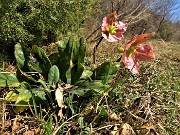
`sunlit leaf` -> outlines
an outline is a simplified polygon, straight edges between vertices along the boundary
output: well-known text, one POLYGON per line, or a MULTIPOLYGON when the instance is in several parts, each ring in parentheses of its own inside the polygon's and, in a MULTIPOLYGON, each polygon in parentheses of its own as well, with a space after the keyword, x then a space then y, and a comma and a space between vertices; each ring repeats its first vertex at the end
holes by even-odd
POLYGON ((11 92, 8 92, 5 98, 7 101, 13 102, 17 101, 17 99, 19 95, 13 91, 9 91, 11 92))
POLYGON ((22 68, 23 68, 25 60, 25 58, 22 47, 20 43, 19 43, 15 45, 15 55, 17 63, 21 69, 22 68))

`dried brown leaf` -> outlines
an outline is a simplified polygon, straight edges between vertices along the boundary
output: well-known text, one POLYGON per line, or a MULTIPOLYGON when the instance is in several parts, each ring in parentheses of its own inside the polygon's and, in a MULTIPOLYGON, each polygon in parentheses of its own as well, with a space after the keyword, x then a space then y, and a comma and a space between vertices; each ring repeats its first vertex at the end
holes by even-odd
POLYGON ((112 120, 118 121, 119 119, 118 115, 114 112, 113 112, 109 114, 109 118, 112 120))
POLYGON ((34 135, 34 131, 27 131, 22 134, 24 135, 34 135))
POLYGON ((63 95, 60 89, 61 88, 57 88, 55 92, 55 97, 57 101, 59 107, 59 111, 58 116, 60 116, 61 119, 63 115, 62 113, 63 101, 63 95))
POLYGON ((135 135, 135 133, 132 128, 128 123, 124 123, 121 128, 122 128, 121 133, 120 135, 135 135))

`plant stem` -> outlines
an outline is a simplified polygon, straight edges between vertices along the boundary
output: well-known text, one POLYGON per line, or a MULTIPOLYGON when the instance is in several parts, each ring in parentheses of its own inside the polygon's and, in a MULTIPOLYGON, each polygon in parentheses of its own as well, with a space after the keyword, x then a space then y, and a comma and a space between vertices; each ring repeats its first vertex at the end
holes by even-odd
POLYGON ((124 68, 121 68, 117 73, 113 80, 109 83, 110 88, 114 83, 115 85, 116 79, 117 81, 120 76, 123 76, 123 72, 124 68))
POLYGON ((121 55, 116 61, 116 62, 120 62, 122 57, 121 55))
POLYGON ((93 64, 96 64, 96 55, 95 54, 97 49, 103 38, 102 36, 99 41, 94 48, 93 57, 93 64))

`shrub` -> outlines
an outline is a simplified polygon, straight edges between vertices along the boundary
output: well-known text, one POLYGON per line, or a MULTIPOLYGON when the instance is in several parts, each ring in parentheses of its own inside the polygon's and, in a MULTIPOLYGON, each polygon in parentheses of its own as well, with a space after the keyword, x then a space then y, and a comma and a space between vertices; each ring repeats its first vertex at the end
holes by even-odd
POLYGON ((0 13, 1 11, 0 20, 0 42, 1 46, 0 47, 1 53, 3 52, 8 55, 12 58, 15 44, 20 41, 25 43, 30 47, 35 44, 39 46, 46 45, 52 42, 56 42, 59 37, 66 36, 70 31, 76 34, 80 32, 84 22, 94 10, 92 10, 92 5, 98 0, 88 0, 90 1, 82 0, 76 0, 72 1, 62 0, 54 0, 44 1, 36 0, 38 1, 30 0, 25 0, 21 1, 17 0, 2 0, 0 3, 0 13), (10 52, 10 54, 6 53, 10 52))

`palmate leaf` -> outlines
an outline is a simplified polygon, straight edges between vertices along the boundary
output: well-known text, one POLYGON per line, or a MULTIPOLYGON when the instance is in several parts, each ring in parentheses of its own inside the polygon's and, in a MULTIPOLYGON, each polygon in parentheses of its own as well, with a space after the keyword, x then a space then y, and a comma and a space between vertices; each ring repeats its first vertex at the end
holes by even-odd
POLYGON ((90 77, 93 73, 90 68, 88 69, 89 68, 85 68, 80 78, 83 79, 85 79, 90 78, 90 77))

